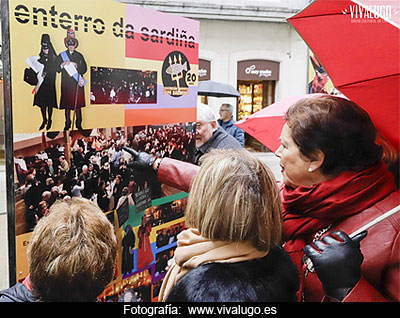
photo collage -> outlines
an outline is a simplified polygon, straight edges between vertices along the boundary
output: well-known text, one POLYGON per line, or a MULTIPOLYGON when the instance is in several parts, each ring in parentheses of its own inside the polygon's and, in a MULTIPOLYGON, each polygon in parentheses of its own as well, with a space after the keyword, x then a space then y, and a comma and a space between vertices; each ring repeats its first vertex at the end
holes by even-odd
MULTIPOLYGON (((187 194, 167 185, 159 183, 155 173, 138 169, 132 165, 133 157, 122 147, 127 147, 148 153, 160 158, 168 157, 192 163, 194 159, 194 143, 195 123, 187 123, 125 127, 106 129, 93 129, 89 136, 82 136, 79 132, 61 133, 54 140, 40 135, 34 137, 24 134, 15 135, 14 151, 15 171, 16 225, 17 245, 22 248, 17 249, 19 281, 27 275, 27 260, 22 261, 31 232, 39 220, 48 214, 51 206, 57 200, 69 200, 73 197, 83 197, 97 203, 113 225, 119 242, 119 247, 115 278, 112 284, 115 288, 106 289, 107 295, 98 299, 115 300, 116 286, 127 279, 130 283, 124 289, 132 288, 132 280, 139 284, 148 281, 145 277, 150 277, 152 286, 164 278, 167 260, 171 258, 176 245, 177 235, 184 227, 184 212, 187 194), (133 279, 139 275, 142 279, 133 279)), ((138 290, 138 294, 145 301, 150 301, 146 293, 138 290)), ((151 301, 157 297, 152 295, 151 301)))
POLYGON ((82 1, 77 7, 60 0, 54 0, 50 8, 46 2, 32 1, 22 4, 15 0, 10 0, 10 27, 14 30, 10 39, 12 90, 12 110, 14 177, 13 192, 15 227, 15 273, 10 272, 10 281, 21 282, 29 273, 27 250, 32 232, 39 221, 50 213, 52 205, 58 200, 68 201, 75 197, 82 197, 96 203, 114 226, 118 247, 114 279, 99 297, 99 301, 117 301, 126 290, 124 297, 134 297, 140 301, 157 301, 158 290, 176 245, 176 237, 185 226, 184 213, 188 194, 158 181, 156 173, 150 169, 141 169, 134 165, 134 159, 126 147, 161 158, 171 158, 190 163, 194 163, 197 93, 199 22, 189 19, 109 0, 98 0, 95 7, 91 2, 82 1), (134 31, 144 28, 166 30, 178 29, 191 36, 186 46, 179 41, 145 42, 138 34, 134 40, 125 36, 125 25, 130 25, 134 31), (65 17, 74 16, 96 17, 90 27, 83 19, 74 22, 64 19, 58 28, 47 20, 55 6, 65 17), (22 12, 37 12, 27 24, 22 17, 22 12))

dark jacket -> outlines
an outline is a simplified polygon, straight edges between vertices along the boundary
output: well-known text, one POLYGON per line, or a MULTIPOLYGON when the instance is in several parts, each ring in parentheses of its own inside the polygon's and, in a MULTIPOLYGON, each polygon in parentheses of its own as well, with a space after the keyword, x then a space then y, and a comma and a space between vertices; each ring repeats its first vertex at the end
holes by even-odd
MULTIPOLYGON (((65 69, 60 67, 63 62, 61 54, 57 58, 55 63, 57 64, 57 72, 61 72, 61 92, 60 109, 67 109, 74 110, 75 106, 75 102, 77 108, 85 107, 84 87, 79 87, 76 80, 72 77, 70 77, 65 69)), ((73 51, 72 56, 68 50, 66 52, 71 62, 75 62, 77 65, 77 70, 80 76, 81 75, 85 74, 87 70, 87 65, 85 60, 82 54, 76 51, 73 51)))
POLYGON ((238 141, 219 126, 213 133, 210 139, 204 144, 196 150, 195 159, 195 163, 198 164, 200 157, 212 149, 241 149, 242 147, 238 141))
POLYGON ((40 58, 38 62, 44 65, 43 74, 43 81, 35 95, 33 105, 42 106, 49 106, 53 107, 58 108, 57 104, 55 83, 57 66, 56 63, 56 57, 55 52, 51 52, 48 56, 41 54, 40 58))
POLYGON ((0 291, 0 302, 33 302, 36 300, 35 299, 30 291, 21 283, 17 283, 16 285, 12 286, 12 287, 2 291, 0 291))
POLYGON ((210 263, 202 265, 192 270, 179 280, 168 295, 167 302, 281 302, 296 301, 296 295, 299 285, 299 278, 297 269, 286 252, 280 247, 273 247, 266 256, 260 259, 235 263, 210 263))
POLYGON ((225 121, 225 122, 220 119, 218 119, 218 123, 227 133, 231 135, 240 143, 243 148, 244 146, 244 131, 238 127, 233 124, 236 122, 233 118, 233 116, 230 117, 232 118, 228 121, 225 121))

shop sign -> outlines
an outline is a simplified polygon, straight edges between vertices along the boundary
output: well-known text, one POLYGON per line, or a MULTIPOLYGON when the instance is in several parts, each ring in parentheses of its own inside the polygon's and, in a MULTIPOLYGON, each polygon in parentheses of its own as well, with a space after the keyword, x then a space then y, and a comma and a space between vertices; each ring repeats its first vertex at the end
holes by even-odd
POLYGON ((207 60, 201 59, 199 59, 199 68, 198 72, 199 80, 200 81, 210 80, 211 62, 207 60))
POLYGON ((279 80, 279 62, 270 61, 266 60, 247 60, 238 62, 238 80, 255 80, 259 81, 268 80, 279 80))

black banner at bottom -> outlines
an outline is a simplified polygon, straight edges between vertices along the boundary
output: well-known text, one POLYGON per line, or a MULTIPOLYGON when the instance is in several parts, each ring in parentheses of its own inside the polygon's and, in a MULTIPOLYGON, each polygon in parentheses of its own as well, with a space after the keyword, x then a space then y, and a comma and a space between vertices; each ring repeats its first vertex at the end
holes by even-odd
POLYGON ((399 303, 124 303, 37 303, 11 304, 7 305, 3 303, 3 310, 9 309, 13 310, 17 310, 19 314, 27 314, 31 315, 37 313, 45 317, 49 316, 54 317, 54 314, 73 314, 82 317, 86 316, 91 317, 97 316, 102 317, 166 317, 181 316, 186 317, 191 316, 198 317, 228 315, 234 317, 287 317, 291 314, 302 315, 311 315, 329 312, 329 314, 342 314, 351 310, 355 310, 358 316, 372 312, 372 310, 399 310, 399 303))

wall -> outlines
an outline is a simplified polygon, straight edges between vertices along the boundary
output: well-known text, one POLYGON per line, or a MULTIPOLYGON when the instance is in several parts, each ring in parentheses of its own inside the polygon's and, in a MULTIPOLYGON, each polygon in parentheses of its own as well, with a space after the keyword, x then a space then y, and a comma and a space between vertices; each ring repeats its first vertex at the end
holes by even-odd
MULTIPOLYGON (((280 62, 280 79, 277 83, 275 95, 277 100, 293 95, 306 94, 307 78, 308 52, 306 45, 293 28, 288 23, 272 23, 240 21, 242 22, 215 20, 200 20, 200 45, 199 58, 211 60, 211 79, 237 87, 237 61, 252 59, 265 59, 280 62)), ((236 98, 209 98, 209 104, 217 113, 220 104, 225 101, 236 105, 236 98)))

